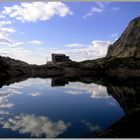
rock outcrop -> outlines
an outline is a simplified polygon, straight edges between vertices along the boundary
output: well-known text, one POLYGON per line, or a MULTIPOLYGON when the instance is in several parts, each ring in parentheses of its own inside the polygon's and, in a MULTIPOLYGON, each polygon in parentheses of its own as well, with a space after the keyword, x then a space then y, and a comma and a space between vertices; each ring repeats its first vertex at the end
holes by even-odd
POLYGON ((135 57, 140 58, 140 17, 138 17, 136 18, 130 22, 128 26, 122 34, 120 38, 112 45, 110 45, 106 56, 109 57, 111 56, 116 57, 135 57))
POLYGON ((25 74, 31 73, 32 69, 32 65, 29 64, 21 61, 20 60, 16 60, 8 57, 4 57, 0 56, 0 77, 11 76, 17 76, 25 74))

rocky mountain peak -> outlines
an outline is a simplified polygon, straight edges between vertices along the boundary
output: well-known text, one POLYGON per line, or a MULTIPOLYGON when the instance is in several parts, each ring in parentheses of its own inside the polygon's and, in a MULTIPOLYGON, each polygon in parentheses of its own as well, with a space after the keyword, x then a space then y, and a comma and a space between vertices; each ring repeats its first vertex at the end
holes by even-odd
POLYGON ((109 46, 108 51, 106 57, 111 57, 109 56, 118 57, 135 57, 140 58, 140 16, 136 18, 131 21, 128 25, 128 26, 117 41, 113 44, 109 46))

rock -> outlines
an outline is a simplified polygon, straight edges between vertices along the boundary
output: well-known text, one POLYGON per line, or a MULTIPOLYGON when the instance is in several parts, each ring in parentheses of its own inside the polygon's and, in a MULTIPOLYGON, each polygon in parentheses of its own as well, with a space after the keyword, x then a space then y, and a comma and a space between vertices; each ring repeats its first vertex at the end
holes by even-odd
POLYGON ((20 75, 27 74, 31 73, 33 66, 24 62, 18 60, 14 60, 14 59, 8 57, 4 57, 0 56, 0 76, 6 77, 9 76, 16 76, 20 75))
POLYGON ((114 57, 135 57, 140 58, 140 17, 138 17, 136 18, 130 22, 128 26, 122 34, 121 36, 114 44, 110 45, 106 56, 107 57, 113 56, 114 57))

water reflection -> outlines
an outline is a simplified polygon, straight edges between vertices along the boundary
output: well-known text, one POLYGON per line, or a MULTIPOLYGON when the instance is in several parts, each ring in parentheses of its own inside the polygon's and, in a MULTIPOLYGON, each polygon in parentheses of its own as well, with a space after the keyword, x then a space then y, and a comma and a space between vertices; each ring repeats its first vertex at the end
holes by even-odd
POLYGON ((108 98, 109 96, 107 93, 107 88, 104 86, 99 85, 91 83, 92 84, 87 84, 79 82, 70 82, 69 84, 64 87, 70 90, 66 90, 65 93, 76 95, 83 94, 87 93, 91 95, 89 96, 92 98, 108 98))
POLYGON ((100 126, 96 125, 92 125, 89 121, 88 123, 87 121, 83 119, 83 120, 80 121, 83 123, 87 128, 88 126, 89 131, 93 132, 94 131, 100 130, 101 129, 100 126))
POLYGON ((2 132, 0 132, 0 137, 7 137, 6 133, 9 134, 9 137, 91 137, 95 137, 97 132, 102 130, 103 131, 105 130, 120 119, 127 113, 133 109, 139 106, 139 85, 132 86, 122 85, 122 83, 113 84, 105 82, 104 80, 100 81, 98 80, 91 83, 92 79, 87 83, 74 81, 73 79, 55 78, 50 79, 30 78, 30 79, 23 81, 11 84, 8 86, 3 86, 0 90, 0 120, 2 120, 0 123, 2 132))
POLYGON ((13 131, 20 131, 18 132, 23 134, 27 133, 30 133, 32 137, 40 137, 45 136, 50 138, 52 137, 56 137, 60 134, 64 132, 70 125, 70 122, 69 124, 65 124, 64 122, 60 120, 56 122, 51 121, 48 117, 40 116, 31 115, 27 114, 21 114, 18 116, 13 117, 15 118, 11 118, 4 122, 2 122, 3 128, 9 128, 13 131))

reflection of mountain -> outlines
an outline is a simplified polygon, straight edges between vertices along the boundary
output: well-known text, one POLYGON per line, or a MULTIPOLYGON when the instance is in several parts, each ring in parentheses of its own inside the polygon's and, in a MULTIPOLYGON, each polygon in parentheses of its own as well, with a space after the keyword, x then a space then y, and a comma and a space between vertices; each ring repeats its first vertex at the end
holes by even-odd
POLYGON ((114 124, 107 130, 103 132, 99 132, 97 133, 97 137, 108 138, 139 138, 140 136, 140 132, 139 128, 140 124, 140 108, 136 109, 135 109, 128 113, 122 118, 114 124))
POLYGON ((113 137, 111 138, 117 137, 122 138, 120 137, 127 138, 132 137, 130 138, 138 137, 136 138, 140 137, 139 129, 138 129, 140 125, 140 93, 139 95, 140 89, 139 85, 131 86, 122 86, 120 82, 120 86, 116 86, 112 85, 108 86, 107 91, 108 89, 108 94, 113 96, 118 102, 122 108, 126 113, 126 115, 114 124, 107 130, 105 132, 97 133, 97 137, 113 137))
POLYGON ((59 121, 55 122, 51 121, 48 117, 40 116, 31 115, 25 114, 27 115, 22 114, 18 116, 16 116, 13 118, 8 119, 7 121, 3 121, 1 124, 3 125, 3 128, 7 128, 12 130, 15 131, 20 131, 18 132, 22 134, 29 133, 30 133, 32 137, 42 137, 42 136, 50 138, 51 137, 56 137, 61 134, 68 129, 66 128, 70 126, 70 124, 66 124, 62 121, 59 121))
POLYGON ((108 89, 108 94, 113 96, 119 103, 123 109, 126 113, 140 106, 140 88, 139 86, 137 87, 121 86, 120 87, 118 86, 109 86, 108 89))

